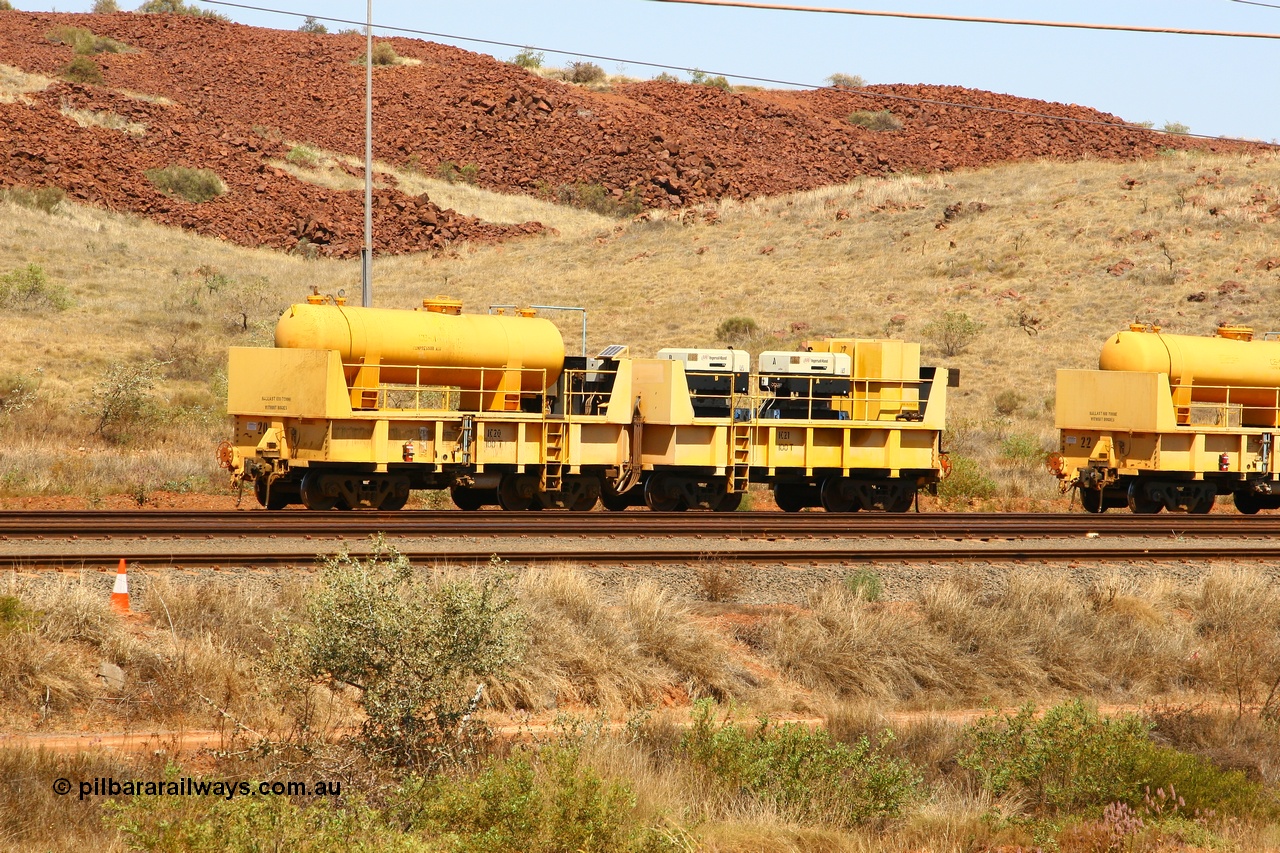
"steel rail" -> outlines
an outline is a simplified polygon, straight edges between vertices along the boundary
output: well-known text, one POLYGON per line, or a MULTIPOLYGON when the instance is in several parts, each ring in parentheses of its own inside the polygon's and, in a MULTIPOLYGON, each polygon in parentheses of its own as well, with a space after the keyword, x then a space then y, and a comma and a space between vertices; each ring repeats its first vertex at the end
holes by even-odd
MULTIPOLYGON (((850 548, 846 546, 759 548, 693 548, 682 546, 667 548, 623 549, 578 546, 561 549, 460 549, 448 547, 429 549, 410 543, 397 544, 400 552, 418 564, 482 567, 490 563, 491 554, 516 566, 564 563, 591 566, 704 565, 718 563, 796 566, 880 563, 994 563, 1017 562, 1067 563, 1108 562, 1202 562, 1224 560, 1280 560, 1280 545, 1222 544, 1207 546, 1182 544, 1113 547, 1089 541, 1064 545, 974 544, 919 548, 850 548)), ((271 552, 210 550, 187 553, 146 553, 126 558, 133 569, 264 568, 316 568, 316 551, 293 546, 271 552)), ((73 554, 37 553, 0 557, 0 566, 11 570, 82 569, 113 570, 121 555, 118 548, 73 554)), ((350 550, 356 556, 369 552, 367 542, 350 550)))
POLYGON ((648 511, 575 513, 557 512, 527 513, 436 511, 365 512, 245 511, 178 512, 180 511, 0 511, 0 539, 201 536, 207 537, 364 536, 380 532, 401 536, 630 536, 898 538, 1024 538, 1097 535, 1193 537, 1280 537, 1280 516, 1186 515, 1133 516, 1128 514, 880 513, 829 514, 818 512, 653 513, 648 511))

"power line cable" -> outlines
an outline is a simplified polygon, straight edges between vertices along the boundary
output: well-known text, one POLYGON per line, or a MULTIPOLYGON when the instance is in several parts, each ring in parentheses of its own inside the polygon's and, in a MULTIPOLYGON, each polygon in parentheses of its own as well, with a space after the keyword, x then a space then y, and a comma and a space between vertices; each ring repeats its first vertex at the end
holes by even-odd
MULTIPOLYGON (((493 46, 508 47, 629 65, 690 73, 702 70, 705 74, 725 76, 738 80, 804 89, 827 89, 832 87, 786 80, 702 69, 500 41, 389 25, 373 24, 373 29, 493 46)), ((989 106, 879 92, 866 92, 862 96, 924 105, 950 107, 966 110, 1056 121, 1165 135, 1167 133, 1147 126, 989 106)), ((221 0, 197 0, 205 4, 364 27, 365 22, 334 17, 309 14, 221 0)), ((1220 141, 1219 136, 1186 132, 1177 136, 1220 141)), ((1254 140, 1253 144, 1276 147, 1280 146, 1254 140)), ((654 0, 658 2, 683 2, 683 0, 654 0)), ((857 95, 857 90, 841 89, 857 95)), ((717 3, 709 5, 734 5, 717 3)))
POLYGON ((1234 2, 1242 4, 1275 9, 1280 9, 1280 5, 1272 4, 1270 3, 1258 2, 1258 0, 1230 0, 1230 2, 1234 2))
POLYGON ((1128 25, 1099 24, 965 16, 921 13, 877 11, 750 2, 743 0, 649 0, 653 2, 766 10, 787 11, 933 21, 979 23, 1033 27, 1060 28, 1174 35, 1183 35, 1280 40, 1280 33, 1258 33, 1128 25))

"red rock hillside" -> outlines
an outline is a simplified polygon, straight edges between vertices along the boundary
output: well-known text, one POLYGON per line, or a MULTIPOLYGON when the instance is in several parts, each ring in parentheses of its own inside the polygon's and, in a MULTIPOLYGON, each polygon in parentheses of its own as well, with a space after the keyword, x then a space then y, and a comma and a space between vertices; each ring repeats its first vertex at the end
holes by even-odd
MULTIPOLYGON (((866 175, 944 170, 1029 158, 1132 158, 1152 155, 1160 147, 1242 148, 1245 143, 1197 140, 1101 126, 1119 119, 1089 109, 950 87, 890 85, 847 90, 727 92, 713 87, 663 82, 630 83, 603 94, 548 80, 483 55, 422 41, 392 38, 396 53, 421 62, 375 69, 375 158, 434 171, 443 160, 476 167, 477 184, 494 190, 546 195, 570 184, 594 185, 653 209, 815 188, 866 175), (855 110, 889 110, 905 125, 898 131, 872 131, 848 123, 847 116, 855 110)), ((0 64, 58 77, 74 58, 72 47, 49 40, 56 26, 74 26, 126 43, 133 52, 94 54, 104 82, 97 84, 58 83, 42 92, 0 98, 0 186, 59 187, 72 198, 248 245, 293 249, 304 238, 329 256, 358 255, 362 237, 362 192, 327 191, 267 165, 289 153, 282 140, 358 155, 364 147, 363 37, 252 28, 199 16, 120 13, 105 15, 43 14, 0 11, 0 64), (230 191, 202 205, 171 198, 154 188, 143 172, 176 164, 214 170, 230 191), (61 112, 62 105, 115 113, 148 128, 139 136, 100 127, 83 128, 61 112)), ((458 240, 495 241, 540 231, 540 224, 495 225, 439 208, 427 199, 385 189, 375 193, 375 225, 379 253, 436 250, 458 240)))

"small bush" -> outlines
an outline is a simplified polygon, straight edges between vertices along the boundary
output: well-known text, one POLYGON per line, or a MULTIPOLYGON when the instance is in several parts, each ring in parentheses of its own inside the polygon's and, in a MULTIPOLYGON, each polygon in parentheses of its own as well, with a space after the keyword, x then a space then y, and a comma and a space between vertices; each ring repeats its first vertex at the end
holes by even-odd
POLYGON ((209 10, 205 10, 195 6, 188 5, 181 0, 146 0, 136 11, 146 14, 178 14, 207 17, 223 21, 230 20, 225 16, 209 10))
POLYGON ((545 54, 539 51, 535 51, 531 48, 525 48, 520 51, 512 58, 511 63, 527 70, 532 70, 541 68, 545 59, 545 54))
POLYGON ((86 29, 69 26, 59 26, 47 34, 47 38, 53 43, 71 46, 77 55, 91 55, 99 53, 119 53, 128 51, 128 46, 114 39, 107 37, 100 37, 86 29))
POLYGON ((56 311, 63 311, 70 307, 72 302, 64 287, 50 284, 42 268, 34 264, 29 264, 25 267, 15 270, 0 277, 0 303, 21 310, 31 311, 46 308, 56 311))
POLYGON ((924 337, 937 346, 944 356, 950 357, 960 354, 977 338, 984 328, 983 324, 972 319, 965 312, 945 312, 943 316, 925 326, 923 330, 924 337))
POLYGON ((44 187, 33 191, 22 187, 15 187, 0 192, 0 199, 25 207, 38 210, 50 215, 54 213, 65 197, 65 193, 60 188, 54 187, 44 187))
POLYGON ((737 316, 724 319, 717 327, 714 339, 732 344, 738 344, 746 342, 759 333, 758 324, 753 319, 748 317, 737 316))
POLYGON ((866 80, 858 75, 852 75, 841 73, 835 73, 826 78, 827 83, 831 88, 846 89, 859 88, 866 85, 866 80))
POLYGON ((667 72, 662 72, 652 79, 656 82, 668 82, 672 83, 676 82, 680 82, 679 78, 667 72))
POLYGON ((903 129, 904 123, 887 110, 879 111, 855 111, 848 116, 848 121, 852 124, 874 131, 897 131, 903 129))
POLYGON ((195 169, 176 165, 161 169, 152 169, 145 172, 146 177, 162 192, 167 195, 179 197, 193 203, 204 203, 226 193, 225 185, 217 174, 208 169, 195 169))
POLYGON ((637 194, 629 193, 615 194, 602 185, 595 183, 576 183, 563 185, 556 190, 556 199, 559 203, 594 212, 606 216, 625 218, 639 213, 642 208, 642 204, 637 194))
POLYGON ((1005 416, 1009 416, 1015 413, 1021 406, 1023 402, 1022 396, 1012 389, 1004 389, 996 394, 993 401, 996 412, 1001 415, 1005 416))
POLYGON ((158 409, 151 395, 160 378, 164 365, 156 361, 121 361, 111 364, 91 392, 90 412, 96 420, 95 433, 118 443, 126 443, 135 435, 148 429, 158 416, 158 409))
POLYGON ((71 82, 85 84, 101 84, 103 80, 100 68, 96 62, 86 56, 76 56, 63 70, 63 77, 71 82))
POLYGON ((717 75, 713 76, 699 70, 695 70, 690 73, 692 83, 717 88, 728 91, 731 87, 727 79, 723 76, 717 75))
POLYGON ((606 79, 606 72, 597 64, 590 62, 572 62, 568 69, 568 78, 570 82, 578 84, 588 84, 600 82, 606 79))
MULTIPOLYGON (((921 779, 909 762, 886 755, 865 736, 852 744, 836 743, 825 730, 813 731, 799 724, 772 725, 765 719, 752 734, 730 721, 716 723, 713 704, 702 702, 694 709, 692 725, 680 742, 679 753, 689 762, 706 770, 728 793, 748 796, 772 805, 788 819, 800 823, 817 823, 846 828, 897 816, 918 794, 921 779)), ((891 733, 884 732, 881 741, 891 740, 891 733)))
POLYGON ((520 617, 502 579, 489 578, 479 582, 455 580, 428 581, 415 577, 408 559, 378 539, 371 555, 363 561, 346 553, 325 559, 320 582, 308 600, 306 621, 282 639, 281 669, 289 682, 322 684, 334 690, 341 687, 356 689, 365 716, 358 743, 373 757, 430 771, 463 757, 475 733, 467 723, 476 684, 497 676, 519 659, 520 617))
POLYGON ((18 374, 0 374, 0 417, 9 416, 30 407, 35 401, 39 385, 39 378, 18 374))
MULTIPOLYGON (((377 42, 372 47, 373 66, 389 66, 394 65, 400 62, 401 58, 390 44, 386 42, 377 42)), ((355 62, 359 65, 364 65, 366 61, 365 54, 362 53, 355 62)))
POLYGON ((988 476, 978 462, 970 458, 952 453, 950 459, 952 467, 949 475, 938 484, 939 497, 951 499, 980 499, 993 497, 998 489, 995 481, 988 476))
POLYGON ((116 0, 95 0, 91 11, 95 14, 110 14, 119 12, 120 10, 116 0))
POLYGON ((1149 725, 1133 714, 1108 719, 1079 699, 1052 707, 1039 719, 1032 704, 1012 716, 990 715, 966 727, 959 765, 975 772, 983 787, 997 797, 1019 792, 1033 808, 1044 816, 1096 811, 1118 801, 1135 808, 1144 805, 1144 796, 1154 790, 1175 787, 1189 809, 1212 809, 1222 814, 1243 815, 1255 813, 1264 806, 1259 785, 1247 781, 1241 772, 1219 770, 1203 760, 1154 743, 1148 737, 1149 725))
POLYGON ((1162 129, 1165 133, 1181 135, 1189 134, 1191 129, 1188 125, 1178 122, 1168 122, 1163 125, 1162 129))
POLYGON ((405 800, 415 808, 410 828, 451 839, 450 849, 462 853, 528 853, 532 851, 576 851, 580 853, 656 853, 680 849, 660 829, 643 825, 636 814, 636 798, 622 782, 606 780, 582 759, 578 748, 552 745, 536 749, 518 748, 506 758, 490 759, 476 777, 436 777, 414 787, 405 800))
POLYGON ((844 578, 844 586, 849 593, 857 598, 870 602, 879 601, 882 595, 882 583, 879 575, 871 569, 858 569, 844 578))
POLYGON ((327 34, 328 31, 326 25, 318 21, 315 17, 307 16, 299 27, 297 32, 312 34, 327 34))
POLYGON ((457 183, 476 184, 479 168, 475 164, 468 164, 459 166, 452 161, 442 161, 437 168, 437 177, 449 183, 457 183))
POLYGON ((1025 434, 1014 434, 1004 439, 1000 446, 1000 453, 1002 458, 1019 464, 1038 466, 1044 461, 1046 453, 1036 438, 1025 434))
POLYGON ((8 0, 0 0, 0 11, 14 11, 14 7, 12 5, 8 0))
POLYGON ((318 163, 318 155, 314 150, 306 146, 298 145, 291 148, 285 159, 291 163, 308 168, 314 168, 318 163))

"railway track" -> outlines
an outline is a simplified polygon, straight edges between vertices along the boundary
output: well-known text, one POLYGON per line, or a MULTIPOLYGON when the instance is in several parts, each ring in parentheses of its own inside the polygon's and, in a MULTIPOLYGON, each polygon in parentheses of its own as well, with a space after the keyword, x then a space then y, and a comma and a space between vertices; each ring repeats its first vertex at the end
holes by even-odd
POLYGON ((216 512, 157 511, 0 511, 0 539, 91 537, 176 537, 365 536, 380 532, 398 536, 592 536, 611 535, 631 537, 674 536, 719 537, 730 536, 852 538, 1040 538, 1062 536, 1106 535, 1206 538, 1280 538, 1280 515, 1171 515, 1002 513, 852 514, 754 512, 712 513, 593 512, 589 513, 542 512, 532 513, 437 511, 363 512, 251 511, 216 512))
POLYGON ((852 515, 755 513, 721 514, 428 512, 137 512, 0 512, 0 566, 17 570, 111 568, 122 556, 134 567, 167 568, 312 567, 319 553, 368 553, 372 534, 383 533, 417 564, 481 566, 494 554, 516 565, 563 563, 598 566, 740 564, 795 566, 882 563, 1028 562, 1048 563, 1142 561, 1280 560, 1280 517, 993 514, 852 515))

